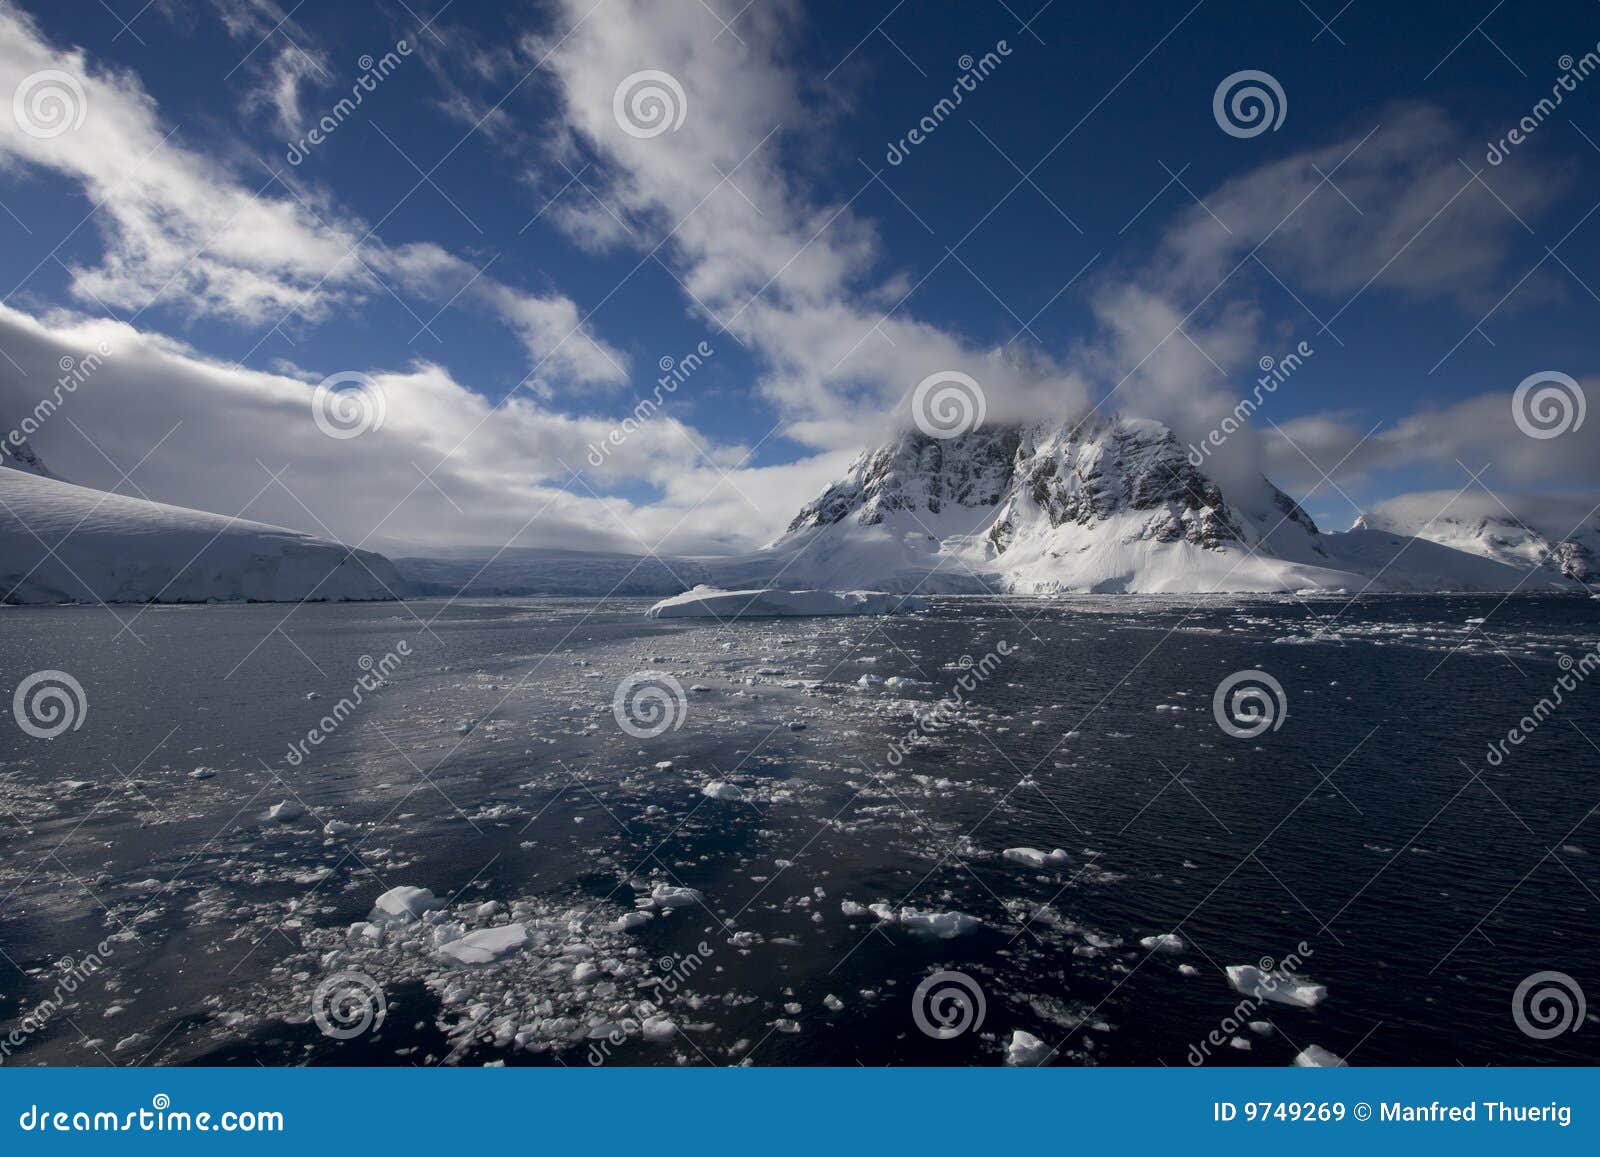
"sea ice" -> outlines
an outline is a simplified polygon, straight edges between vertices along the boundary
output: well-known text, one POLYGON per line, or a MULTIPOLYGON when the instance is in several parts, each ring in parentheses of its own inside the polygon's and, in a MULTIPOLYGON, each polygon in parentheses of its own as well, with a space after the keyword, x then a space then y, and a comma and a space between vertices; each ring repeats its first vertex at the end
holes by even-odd
POLYGON ((1036 1066, 1048 1056, 1049 1049, 1039 1038, 1023 1030, 1017 1029, 1013 1033, 1006 1047, 1006 1064, 1014 1066, 1036 1066))
POLYGON ((1294 1057, 1293 1064, 1298 1067, 1346 1067, 1345 1059, 1318 1045, 1313 1044, 1308 1046, 1294 1057))
POLYGON ((1032 847, 1017 847, 1004 850, 1002 854, 1004 858, 1034 867, 1063 867, 1069 862, 1069 854, 1058 848, 1048 853, 1032 847))
POLYGON ((685 593, 656 603, 646 613, 653 618, 708 618, 726 621, 733 618, 886 614, 926 609, 926 600, 910 596, 864 591, 798 591, 752 590, 732 591, 700 585, 685 593))
POLYGON ((1266 972, 1253 965, 1233 965, 1226 968, 1228 978, 1233 987, 1242 994, 1302 1008, 1313 1008, 1327 996, 1326 988, 1278 970, 1266 972))
POLYGON ((529 935, 525 926, 520 922, 478 930, 448 942, 439 948, 439 953, 463 964, 484 964, 493 962, 522 948, 528 943, 529 935))
POLYGON ((373 919, 384 917, 406 921, 419 919, 424 912, 438 906, 438 902, 429 889, 412 886, 397 886, 381 894, 375 903, 373 919))

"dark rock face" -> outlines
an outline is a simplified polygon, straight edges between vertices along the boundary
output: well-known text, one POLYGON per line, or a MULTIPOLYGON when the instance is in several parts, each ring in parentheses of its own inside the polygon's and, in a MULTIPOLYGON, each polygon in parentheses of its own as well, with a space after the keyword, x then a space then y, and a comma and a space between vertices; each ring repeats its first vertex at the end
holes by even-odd
POLYGON ((898 510, 939 514, 948 503, 973 508, 998 505, 1011 484, 1020 430, 1016 427, 987 427, 961 437, 943 441, 918 433, 904 433, 894 442, 860 457, 846 476, 801 510, 788 527, 788 532, 834 524, 855 514, 860 525, 877 525, 888 514, 898 510))
POLYGON ((1596 559, 1594 552, 1586 545, 1574 539, 1569 539, 1553 544, 1545 561, 1547 565, 1575 580, 1586 584, 1600 580, 1600 563, 1596 559))

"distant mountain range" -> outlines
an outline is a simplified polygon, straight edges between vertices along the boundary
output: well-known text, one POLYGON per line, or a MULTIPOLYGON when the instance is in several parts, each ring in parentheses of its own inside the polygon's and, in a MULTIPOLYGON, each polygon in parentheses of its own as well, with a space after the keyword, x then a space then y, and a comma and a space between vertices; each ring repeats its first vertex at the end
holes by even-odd
POLYGON ((655 557, 542 548, 450 549, 389 558, 293 531, 96 491, 56 480, 32 453, 11 455, 0 473, 0 599, 11 602, 356 599, 422 596, 673 595, 693 586, 859 589, 931 593, 1167 593, 1473 591, 1580 592, 1600 579, 1600 519, 1571 502, 1550 501, 1538 517, 1505 509, 1489 495, 1418 494, 1377 505, 1343 532, 1324 532, 1291 498, 1264 477, 1225 488, 1191 463, 1170 429, 1149 419, 1114 417, 1099 422, 990 426, 945 440, 910 431, 858 458, 843 476, 801 509, 782 535, 761 550, 734 557, 655 557))

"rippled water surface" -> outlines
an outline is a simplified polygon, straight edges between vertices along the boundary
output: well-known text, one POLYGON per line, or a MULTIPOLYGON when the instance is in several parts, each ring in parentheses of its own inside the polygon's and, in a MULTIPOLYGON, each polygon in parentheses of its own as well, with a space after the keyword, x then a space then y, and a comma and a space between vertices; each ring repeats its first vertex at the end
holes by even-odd
POLYGON ((942 599, 913 616, 703 623, 644 619, 645 601, 510 600, 286 607, 0 608, 6 695, 34 670, 70 672, 85 689, 81 726, 49 741, 0 724, 0 1039, 8 1063, 1000 1064, 1014 1029, 1036 1035, 1055 1064, 1285 1064, 1311 1044, 1364 1064, 1600 1062, 1600 1025, 1539 1040, 1519 1029, 1512 993, 1533 972, 1562 971, 1600 1000, 1600 687, 1583 681, 1496 766, 1485 755, 1600 638, 1600 601, 1419 596, 1362 600, 942 599), (1278 729, 1236 739, 1212 715, 1217 684, 1240 670, 1265 671, 1284 689, 1278 729), (944 1040, 919 1029, 917 985, 937 970, 961 971, 983 997, 983 1023, 944 1040), (1268 1001, 1243 1013, 1225 970, 1266 956, 1327 991, 1311 1009, 1268 1001), (677 726, 642 738, 622 730, 612 702, 619 683, 637 671, 670 673, 685 694, 658 703, 677 726), (440 906, 421 923, 365 923, 378 895, 401 884, 430 888, 440 906), (369 981, 350 1020, 312 1018, 319 985, 343 973, 369 981), (467 934, 515 925, 527 940, 487 964, 441 951, 467 934), (383 683, 331 718, 370 666, 393 667, 383 683), (1021 846, 1066 856, 1033 866, 1000 854, 1021 846), (917 724, 966 677, 962 707, 917 724))

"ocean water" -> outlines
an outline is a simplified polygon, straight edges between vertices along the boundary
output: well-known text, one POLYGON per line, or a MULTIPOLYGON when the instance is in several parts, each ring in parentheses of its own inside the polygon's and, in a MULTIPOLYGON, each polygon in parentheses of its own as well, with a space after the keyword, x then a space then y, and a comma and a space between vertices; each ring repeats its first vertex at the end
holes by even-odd
POLYGON ((1343 599, 934 599, 926 612, 891 617, 707 622, 646 620, 647 600, 509 599, 347 605, 0 609, 0 662, 7 699, 31 672, 68 673, 83 690, 59 702, 77 727, 45 740, 0 715, 0 1059, 6 1064, 1002 1064, 1017 1029, 1041 1042, 1011 1058, 1065 1065, 1287 1064, 1312 1044, 1361 1065, 1600 1062, 1600 1025, 1588 1008, 1600 997, 1600 694, 1580 660, 1600 645, 1600 601, 1436 596, 1343 599), (377 896, 402 885, 431 889, 438 908, 418 922, 367 921, 377 896), (1307 1006, 1241 994, 1228 976, 1240 964, 1278 970, 1307 1006), (1216 715, 1216 688, 1239 672, 1271 723, 1216 715), (1553 710, 1531 714, 1564 673, 1573 687, 1553 710), (1065 855, 1032 865, 1001 854, 1022 846, 1065 855))

